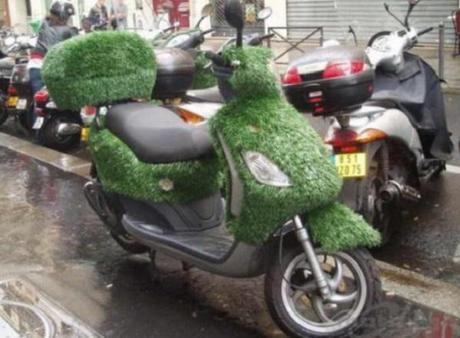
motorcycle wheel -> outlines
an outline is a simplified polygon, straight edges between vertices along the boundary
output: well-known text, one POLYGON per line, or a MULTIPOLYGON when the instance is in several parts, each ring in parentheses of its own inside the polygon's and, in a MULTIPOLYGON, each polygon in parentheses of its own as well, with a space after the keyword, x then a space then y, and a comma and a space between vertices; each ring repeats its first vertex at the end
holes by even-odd
POLYGON ((44 146, 60 151, 65 151, 69 150, 78 146, 80 142, 80 133, 66 136, 61 136, 57 134, 57 126, 61 123, 74 123, 81 124, 80 118, 71 114, 55 114, 48 120, 39 132, 39 136, 38 137, 40 141, 44 146))
POLYGON ((374 42, 383 37, 391 34, 391 32, 389 31, 382 31, 373 35, 370 39, 367 45, 369 47, 371 47, 374 43, 374 42))
POLYGON ((388 174, 383 167, 383 155, 381 152, 386 150, 381 149, 370 161, 369 170, 367 177, 360 181, 360 199, 359 203, 360 207, 359 212, 371 225, 381 233, 382 239, 382 245, 386 244, 394 231, 392 224, 394 224, 399 220, 401 212, 400 207, 396 205, 384 203, 380 197, 380 191, 388 178, 388 174))
POLYGON ((366 320, 365 316, 382 298, 381 284, 375 262, 367 250, 361 249, 331 253, 317 250, 317 256, 321 265, 327 276, 338 280, 336 294, 344 297, 341 303, 332 303, 323 300, 316 285, 306 255, 302 249, 297 246, 287 247, 281 258, 276 255, 266 276, 265 283, 265 298, 272 317, 282 330, 290 336, 299 338, 310 337, 337 337, 352 336, 366 320))
MULTIPOLYGON (((98 214, 98 215, 101 220, 110 229, 110 234, 120 247, 130 253, 137 254, 142 254, 151 250, 135 240, 132 236, 127 233, 121 224, 121 218, 123 214, 123 208, 122 206, 116 197, 110 194, 102 193, 105 195, 99 199, 99 203, 105 210, 105 218, 98 214)), ((92 178, 98 181, 96 166, 93 163, 90 170, 90 174, 92 178)), ((90 206, 95 210, 98 209, 93 206, 90 206)))

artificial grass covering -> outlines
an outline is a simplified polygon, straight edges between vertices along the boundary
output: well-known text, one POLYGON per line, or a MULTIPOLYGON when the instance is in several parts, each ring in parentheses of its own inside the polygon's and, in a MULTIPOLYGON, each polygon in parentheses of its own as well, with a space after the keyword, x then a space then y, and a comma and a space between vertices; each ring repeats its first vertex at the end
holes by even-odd
MULTIPOLYGON (((228 214, 229 228, 239 240, 251 243, 262 243, 280 226, 297 214, 311 214, 310 223, 314 238, 327 250, 338 250, 363 245, 377 245, 380 240, 379 233, 372 228, 360 217, 347 208, 335 203, 336 199, 341 187, 341 181, 333 164, 328 160, 326 150, 321 139, 309 124, 282 96, 277 78, 269 69, 272 52, 263 48, 246 47, 242 49, 233 47, 224 51, 223 56, 230 61, 239 61, 239 65, 234 71, 229 81, 236 96, 220 110, 210 123, 214 139, 218 140, 218 135, 222 135, 234 158, 239 177, 243 182, 244 196, 240 215, 236 216, 228 214), (291 179, 292 186, 283 188, 265 185, 258 182, 249 171, 242 156, 246 151, 255 151, 263 154, 291 179)), ((225 162, 219 143, 215 143, 221 161, 225 162)))
POLYGON ((217 159, 181 162, 166 164, 149 164, 139 161, 131 149, 107 129, 99 129, 93 125, 91 131, 89 145, 92 156, 96 166, 99 177, 106 191, 120 194, 138 200, 175 203, 186 203, 207 196, 219 190, 220 184, 219 165, 217 159))
POLYGON ((206 57, 203 52, 199 52, 195 60, 196 71, 195 74, 192 89, 204 89, 212 87, 217 85, 217 81, 210 67, 206 67, 210 61, 206 57))
POLYGON ((86 35, 73 38, 56 45, 47 53, 42 70, 43 79, 58 107, 62 109, 71 109, 76 110, 86 105, 92 105, 105 104, 131 98, 150 98, 155 81, 156 67, 153 49, 146 41, 134 33, 122 32, 95 32, 86 35))

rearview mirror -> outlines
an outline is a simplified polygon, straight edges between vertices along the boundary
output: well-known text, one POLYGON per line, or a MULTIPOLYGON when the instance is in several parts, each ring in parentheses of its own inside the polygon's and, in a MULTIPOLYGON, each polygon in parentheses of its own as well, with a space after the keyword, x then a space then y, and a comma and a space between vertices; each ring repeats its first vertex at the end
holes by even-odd
POLYGON ((240 31, 244 28, 244 15, 242 6, 239 0, 227 0, 225 3, 225 7, 224 12, 226 21, 230 24, 229 25, 240 31))
POLYGON ((265 20, 269 18, 272 14, 273 12, 271 8, 272 7, 267 7, 259 11, 257 16, 258 20, 265 20))
POLYGON ((408 0, 409 4, 413 6, 417 5, 417 3, 421 0, 408 0))
POLYGON ((213 6, 210 4, 208 4, 204 6, 201 11, 201 17, 207 17, 212 15, 213 10, 213 6))

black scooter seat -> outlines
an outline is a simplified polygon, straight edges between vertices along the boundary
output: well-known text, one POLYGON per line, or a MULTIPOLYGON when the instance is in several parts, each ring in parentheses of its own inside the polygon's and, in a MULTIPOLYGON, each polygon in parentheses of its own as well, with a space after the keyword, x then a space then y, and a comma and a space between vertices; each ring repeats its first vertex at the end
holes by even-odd
POLYGON ((177 115, 172 111, 163 107, 155 106, 148 103, 128 103, 113 106, 107 114, 107 128, 115 135, 128 145, 135 154, 138 159, 146 163, 159 164, 193 160, 213 156, 214 152, 207 125, 191 125, 186 123, 177 115))

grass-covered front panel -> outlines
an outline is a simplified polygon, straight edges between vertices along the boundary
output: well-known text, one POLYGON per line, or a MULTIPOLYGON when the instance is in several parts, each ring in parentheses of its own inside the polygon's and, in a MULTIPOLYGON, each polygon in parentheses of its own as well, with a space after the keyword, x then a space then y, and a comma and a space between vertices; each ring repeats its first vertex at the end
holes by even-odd
MULTIPOLYGON (((229 215, 229 227, 237 238, 250 243, 261 243, 280 226, 297 214, 312 214, 311 223, 315 238, 327 249, 343 249, 355 244, 362 245, 375 244, 378 240, 378 234, 361 218, 345 207, 334 204, 342 184, 335 167, 329 160, 326 150, 321 139, 306 120, 282 97, 276 76, 269 69, 271 53, 264 48, 247 48, 242 49, 230 48, 224 52, 224 58, 239 63, 230 79, 230 83, 236 96, 218 112, 211 122, 211 129, 215 140, 221 134, 230 149, 235 162, 238 174, 243 182, 244 198, 240 215, 236 217, 229 215), (243 154, 248 151, 259 152, 275 164, 290 178, 292 185, 288 187, 275 187, 259 183, 252 175, 244 161, 243 154), (338 236, 343 231, 347 231, 356 226, 357 231, 351 231, 348 236, 338 236)), ((221 161, 225 161, 221 149, 219 153, 221 161)))
POLYGON ((135 33, 121 32, 95 32, 90 34, 69 39, 51 48, 45 59, 42 71, 43 78, 53 98, 58 106, 63 109, 78 109, 86 105, 92 105, 105 104, 129 98, 150 98, 155 81, 156 71, 155 59, 152 47, 144 40, 135 33))
POLYGON ((108 130, 92 127, 89 147, 97 169, 98 175, 106 191, 117 193, 134 199, 159 202, 181 203, 188 202, 207 196, 218 191, 220 184, 219 168, 217 159, 171 163, 172 164, 150 164, 139 161, 130 148, 108 130))

